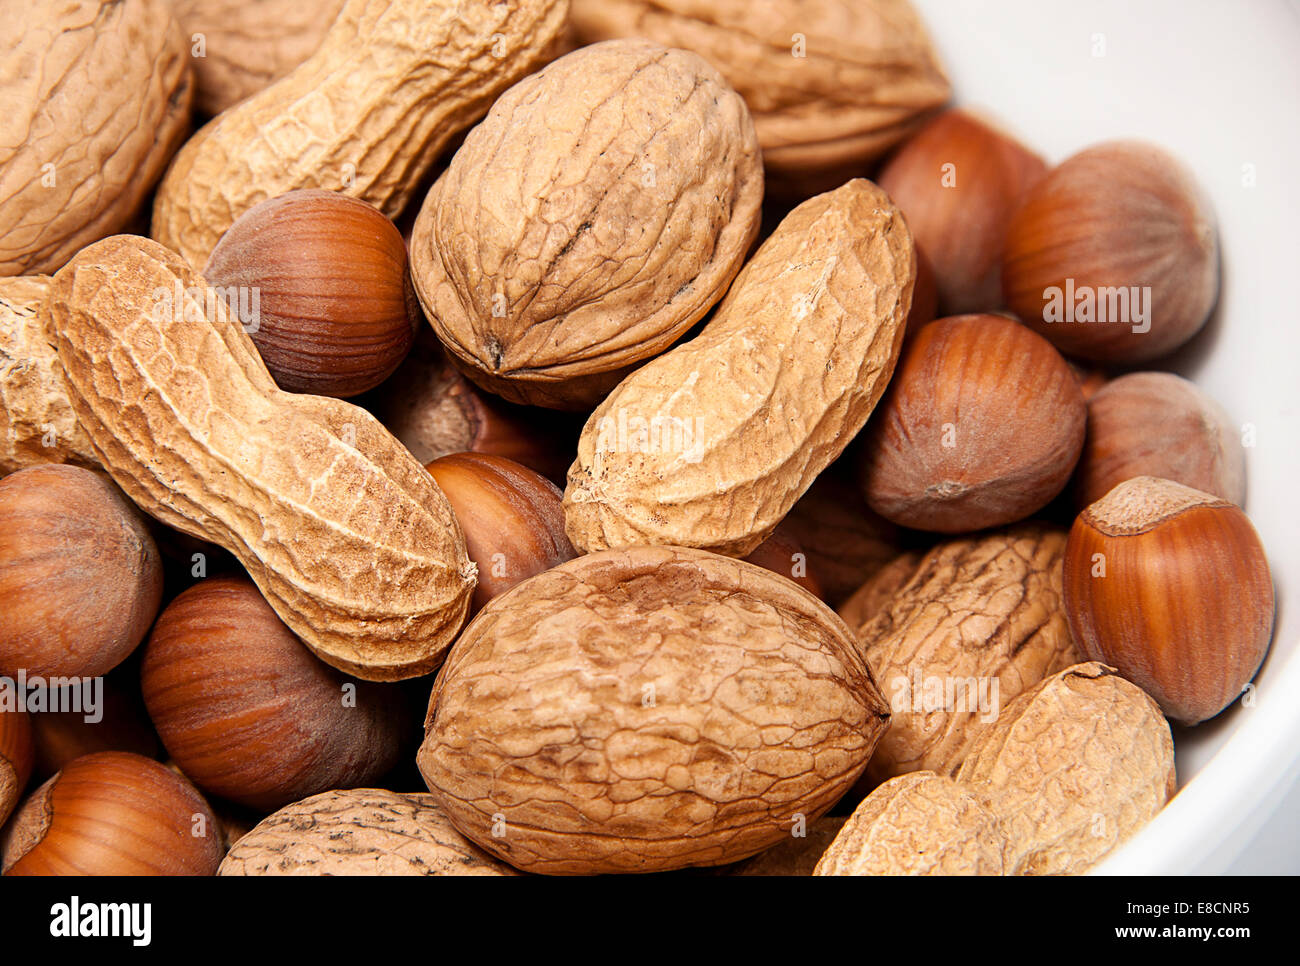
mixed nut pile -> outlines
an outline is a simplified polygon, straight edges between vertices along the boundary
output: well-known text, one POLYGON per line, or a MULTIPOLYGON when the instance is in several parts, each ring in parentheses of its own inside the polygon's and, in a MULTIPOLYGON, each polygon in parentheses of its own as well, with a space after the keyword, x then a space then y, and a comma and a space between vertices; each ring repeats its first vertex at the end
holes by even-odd
POLYGON ((953 94, 922 24, 906 0, 223 0, 32 0, 0 42, 0 580, 0 865, 6 874, 591 874, 710 868, 728 874, 1073 874, 1091 868, 1150 820, 1176 791, 1172 729, 1216 717, 1247 689, 1271 642, 1274 598, 1262 545, 1246 516, 1243 444, 1225 411, 1191 381, 1152 368, 1201 330, 1216 304, 1220 258, 1212 212, 1179 160, 1132 140, 1092 146, 1055 166, 972 111, 945 107, 953 94))

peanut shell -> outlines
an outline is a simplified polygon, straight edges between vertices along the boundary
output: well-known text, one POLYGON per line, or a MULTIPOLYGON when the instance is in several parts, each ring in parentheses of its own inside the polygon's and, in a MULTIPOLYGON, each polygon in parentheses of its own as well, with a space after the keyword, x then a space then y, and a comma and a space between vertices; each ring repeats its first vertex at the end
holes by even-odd
POLYGON ((587 551, 637 544, 692 546, 739 557, 748 554, 770 533, 812 483, 863 426, 887 384, 899 354, 915 276, 915 252, 905 222, 881 189, 859 178, 808 201, 791 212, 746 265, 712 319, 696 338, 646 365, 624 380, 592 414, 583 431, 565 494, 566 528, 574 547, 587 551))

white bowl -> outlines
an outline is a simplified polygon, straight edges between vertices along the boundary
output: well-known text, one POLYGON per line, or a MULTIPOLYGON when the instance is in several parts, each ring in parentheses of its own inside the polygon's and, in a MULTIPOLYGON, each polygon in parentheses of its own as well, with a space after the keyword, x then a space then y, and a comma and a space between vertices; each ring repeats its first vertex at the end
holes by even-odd
POLYGON ((1294 169, 1300 150, 1297 98, 1300 88, 1300 13, 1289 0, 1254 0, 1227 5, 1210 0, 1093 0, 1087 4, 1045 3, 1040 0, 917 0, 947 67, 959 104, 980 109, 1055 163, 1091 143, 1132 136, 1164 145, 1191 167, 1216 206, 1223 260, 1222 290, 1215 316, 1195 341, 1163 365, 1194 380, 1223 404, 1238 425, 1254 427, 1255 445, 1247 450, 1248 484, 1247 511, 1264 541, 1277 589, 1278 617, 1272 649, 1256 679, 1252 706, 1239 704, 1200 728, 1174 728, 1180 792, 1154 820, 1096 871, 1109 874, 1223 872, 1270 815, 1300 771, 1300 541, 1300 322, 1294 300, 1300 269, 1300 183, 1294 169))

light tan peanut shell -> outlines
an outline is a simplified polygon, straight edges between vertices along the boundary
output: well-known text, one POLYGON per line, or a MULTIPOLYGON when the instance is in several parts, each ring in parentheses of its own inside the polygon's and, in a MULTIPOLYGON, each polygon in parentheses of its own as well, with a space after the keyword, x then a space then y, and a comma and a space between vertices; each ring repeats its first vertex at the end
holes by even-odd
POLYGON ((819 474, 863 426, 888 382, 899 354, 915 276, 915 253, 905 222, 884 193, 868 181, 858 179, 803 203, 787 216, 747 264, 710 322, 696 338, 647 364, 625 379, 593 413, 584 429, 565 493, 566 529, 575 547, 586 551, 644 543, 700 547, 739 557, 749 553, 770 533, 819 474))
POLYGON ((517 875, 516 871, 483 852, 458 833, 429 794, 401 794, 380 789, 354 789, 322 793, 282 808, 261 822, 233 845, 217 872, 221 876, 472 876, 517 875))
POLYGON ((842 830, 825 851, 812 874, 819 876, 911 875, 1007 875, 1007 854, 1010 847, 1000 819, 983 790, 928 771, 917 771, 888 780, 860 803, 842 830))
POLYGON ((1145 692, 1100 663, 1077 664, 1044 680, 1005 708, 997 723, 980 736, 956 775, 959 781, 991 789, 997 796, 996 808, 1018 853, 1012 872, 1038 875, 1067 874, 1085 871, 1144 826, 1176 792, 1174 752, 1170 729, 1156 704, 1145 692))
POLYGON ((90 467, 99 465, 88 438, 77 422, 69 401, 54 348, 48 342, 39 312, 49 286, 48 276, 0 277, 0 475, 31 465, 46 463, 73 463, 90 467))
POLYGON ((203 56, 193 56, 196 85, 196 109, 210 115, 218 114, 283 77, 315 52, 340 11, 344 0, 169 0, 193 50, 201 37, 203 56))
POLYGON ((757 140, 746 105, 709 64, 694 54, 637 40, 620 40, 588 47, 565 56, 507 91, 462 146, 423 204, 411 241, 413 282, 436 333, 472 380, 512 401, 561 408, 590 408, 634 365, 672 345, 721 298, 736 275, 759 227, 764 178, 757 140))
POLYGON ((0 36, 0 257, 0 276, 51 273, 88 243, 122 230, 133 218, 188 131, 193 86, 188 46, 166 0, 26 0, 4 3, 4 29, 0 36))
POLYGON ((336 190, 371 203, 390 217, 398 216, 451 137, 476 122, 504 89, 539 66, 565 21, 568 0, 348 0, 316 52, 289 75, 218 116, 190 139, 176 157, 159 188, 153 211, 152 236, 202 269, 220 236, 238 217, 259 202, 302 187, 336 190))
POLYGON ((238 558, 281 619, 324 661, 360 678, 387 680, 415 676, 436 669, 465 617, 475 572, 449 504, 429 475, 370 414, 339 399, 286 393, 276 387, 247 334, 197 272, 159 244, 137 236, 116 236, 87 247, 54 277, 47 302, 51 342, 57 347, 74 411, 110 475, 142 509, 176 530, 222 545, 238 558))
POLYGON ((905 137, 929 111, 945 104, 951 91, 923 25, 908 0, 762 0, 718 0, 705 4, 692 0, 573 0, 573 18, 579 38, 586 42, 635 35, 697 52, 713 63, 742 95, 752 110, 768 170, 791 176, 863 165, 905 137))
POLYGON ((522 582, 488 604, 462 635, 435 682, 418 763, 430 789, 458 829, 478 845, 523 870, 548 873, 649 872, 738 861, 784 840, 795 822, 817 820, 852 786, 886 724, 883 701, 846 628, 825 605, 784 577, 742 561, 684 548, 636 547, 582 556, 522 582))
POLYGON ((1066 533, 1054 527, 1024 523, 1007 529, 943 542, 926 554, 911 577, 883 608, 856 630, 865 656, 891 705, 893 719, 868 768, 867 779, 874 783, 909 771, 928 770, 953 775, 978 735, 990 727, 1002 707, 1046 676, 1079 661, 1062 607, 1062 564, 1066 533))

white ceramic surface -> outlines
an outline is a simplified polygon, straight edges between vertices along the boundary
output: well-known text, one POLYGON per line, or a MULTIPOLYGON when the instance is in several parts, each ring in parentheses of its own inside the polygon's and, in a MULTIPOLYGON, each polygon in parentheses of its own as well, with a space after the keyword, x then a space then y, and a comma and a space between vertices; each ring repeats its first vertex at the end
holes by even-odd
POLYGON ((1249 486, 1246 508, 1267 546, 1278 594, 1278 622, 1272 650, 1257 678, 1253 707, 1236 707, 1197 729, 1175 729, 1180 792, 1156 819, 1097 871, 1104 873, 1211 873, 1226 870, 1272 814, 1300 771, 1300 354, 1300 320, 1296 305, 1300 273, 1300 4, 1291 0, 1104 0, 1093 2, 1050 0, 917 0, 945 61, 959 103, 985 112, 1055 162, 1092 143, 1120 137, 1142 137, 1169 148, 1193 169, 1216 207, 1223 255, 1223 283, 1218 309, 1207 330, 1171 360, 1170 367, 1193 379, 1222 402, 1237 423, 1254 427, 1255 445, 1247 450, 1249 486))

